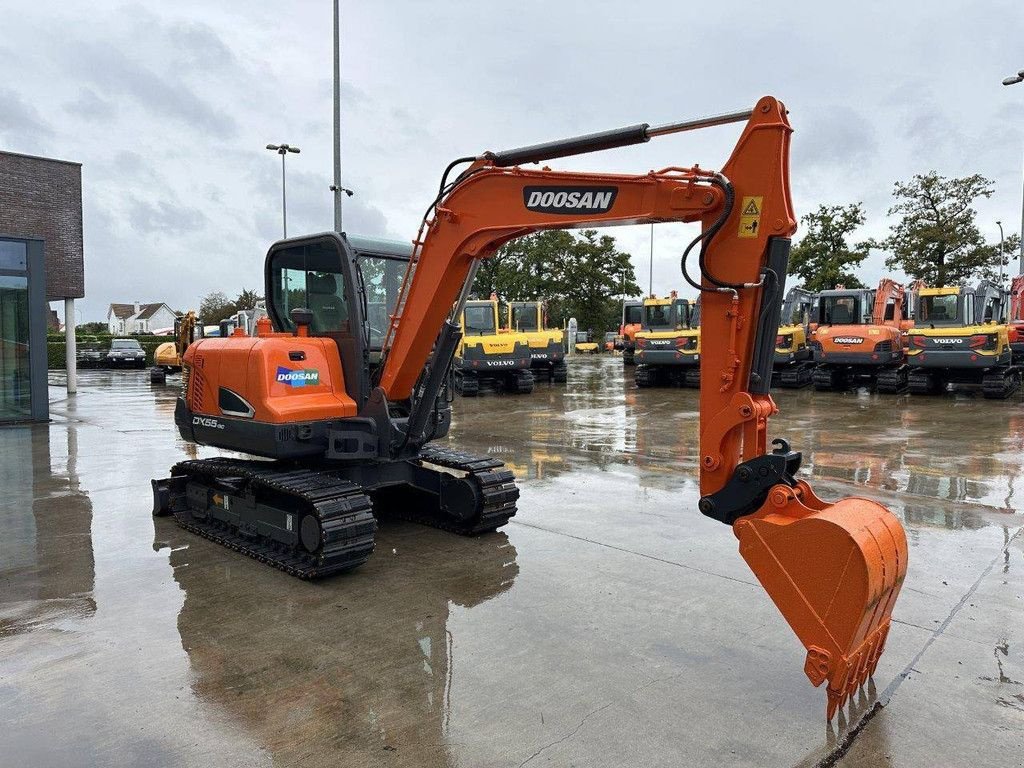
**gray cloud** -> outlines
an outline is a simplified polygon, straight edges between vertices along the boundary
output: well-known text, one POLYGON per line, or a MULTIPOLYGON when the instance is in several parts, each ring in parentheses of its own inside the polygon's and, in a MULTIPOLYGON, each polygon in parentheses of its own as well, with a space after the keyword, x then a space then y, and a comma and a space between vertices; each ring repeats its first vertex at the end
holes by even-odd
POLYGON ((19 94, 9 89, 0 89, 0 136, 10 145, 16 145, 20 142, 26 142, 32 145, 41 138, 50 137, 53 133, 53 129, 44 119, 37 108, 30 103, 19 94))
POLYGON ((158 233, 182 235, 199 230, 206 222, 206 217, 201 210, 162 200, 152 203, 137 199, 131 205, 129 212, 129 220, 133 228, 142 233, 158 233))
POLYGON ((71 114, 88 120, 99 121, 109 121, 116 115, 116 105, 111 101, 100 96, 91 88, 83 88, 78 96, 74 101, 68 102, 64 105, 64 109, 71 114))

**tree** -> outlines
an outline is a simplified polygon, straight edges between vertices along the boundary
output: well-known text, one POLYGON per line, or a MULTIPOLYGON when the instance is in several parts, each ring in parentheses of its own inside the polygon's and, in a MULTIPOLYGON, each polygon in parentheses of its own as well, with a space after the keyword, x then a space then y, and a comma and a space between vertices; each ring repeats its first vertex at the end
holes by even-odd
POLYGON ((580 328, 601 332, 619 327, 621 292, 629 296, 640 295, 629 254, 618 250, 614 238, 607 235, 599 236, 596 230, 585 230, 576 234, 563 230, 551 230, 530 235, 508 243, 480 266, 473 289, 477 296, 485 297, 495 292, 502 301, 547 299, 549 322, 559 324, 573 316, 577 318, 580 328))
POLYGON ((255 290, 243 289, 234 302, 235 312, 255 309, 258 301, 262 301, 263 297, 255 290))
POLYGON ((234 302, 228 299, 224 293, 219 291, 214 291, 206 295, 201 299, 199 311, 199 316, 205 324, 216 324, 234 314, 237 310, 234 302))
MULTIPOLYGON (((922 279, 933 286, 954 285, 976 278, 994 278, 998 271, 999 246, 987 244, 976 223, 977 211, 972 207, 979 198, 990 198, 994 191, 993 182, 978 174, 960 178, 946 178, 933 172, 915 175, 908 183, 895 182, 893 194, 897 202, 889 210, 889 215, 900 215, 900 219, 890 230, 890 236, 876 245, 890 251, 885 264, 891 268, 899 268, 915 279, 922 279)), ((1017 240, 1011 236, 1005 245, 1016 244, 1017 240)))
POLYGON ((845 205, 819 205, 817 210, 804 215, 801 220, 806 229, 804 236, 792 249, 789 264, 789 274, 799 277, 805 289, 814 292, 833 289, 839 284, 849 288, 865 287, 852 271, 868 256, 871 242, 850 245, 848 241, 853 231, 863 225, 866 219, 861 202, 845 205))

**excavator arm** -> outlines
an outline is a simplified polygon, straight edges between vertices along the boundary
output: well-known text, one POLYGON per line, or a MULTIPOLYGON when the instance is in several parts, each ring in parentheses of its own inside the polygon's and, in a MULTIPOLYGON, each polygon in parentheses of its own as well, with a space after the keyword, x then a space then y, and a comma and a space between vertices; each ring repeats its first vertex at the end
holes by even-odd
POLYGON ((809 652, 804 670, 815 686, 828 680, 828 718, 874 670, 888 631, 892 607, 906 571, 906 539, 900 523, 884 507, 863 499, 845 499, 835 504, 822 503, 796 474, 801 455, 779 439, 768 450, 767 421, 778 411, 768 391, 791 235, 796 229, 788 179, 790 127, 783 104, 766 96, 750 111, 653 128, 644 125, 472 158, 470 167, 450 184, 444 183, 421 228, 386 339, 378 384, 387 401, 409 409, 408 435, 414 442, 424 419, 417 417, 417 401, 432 396, 460 333, 456 322, 479 263, 508 241, 541 230, 668 222, 701 222, 702 231, 686 251, 696 263, 702 300, 701 347, 700 512, 733 527, 743 556, 809 652), (642 142, 656 136, 746 120, 746 125, 731 155, 719 172, 693 167, 673 167, 638 175, 565 172, 519 167, 523 164, 642 142))
POLYGON ((903 319, 903 302, 905 290, 904 286, 887 277, 883 277, 880 281, 875 293, 875 299, 872 314, 872 324, 883 325, 891 323, 899 327, 903 319), (890 300, 895 302, 894 318, 886 319, 886 309, 890 300))

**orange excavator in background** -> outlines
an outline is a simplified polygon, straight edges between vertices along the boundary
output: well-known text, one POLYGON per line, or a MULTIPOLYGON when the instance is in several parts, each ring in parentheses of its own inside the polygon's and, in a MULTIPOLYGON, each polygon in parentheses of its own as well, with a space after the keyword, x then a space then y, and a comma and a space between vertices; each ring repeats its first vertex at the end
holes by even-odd
POLYGON ((875 387, 879 392, 898 393, 908 387, 908 371, 904 333, 905 287, 888 278, 883 278, 876 289, 841 289, 822 291, 818 296, 818 322, 813 341, 815 365, 812 382, 817 390, 837 390, 862 384, 875 387))
POLYGON ((622 322, 619 329, 619 335, 621 339, 622 359, 624 365, 635 365, 636 335, 642 328, 643 314, 643 301, 629 300, 623 302, 622 317, 622 322))
POLYGON ((462 534, 475 534, 499 528, 515 513, 519 490, 501 462, 430 445, 448 432, 451 415, 446 389, 452 358, 463 332, 457 323, 478 267, 508 241, 541 230, 668 222, 701 222, 702 230, 683 254, 684 275, 701 293, 700 512, 732 527, 745 560, 807 650, 804 672, 815 686, 827 683, 829 720, 875 669, 889 630, 891 613, 907 569, 907 541, 899 521, 879 503, 859 497, 824 503, 797 474, 802 456, 779 438, 768 444, 768 419, 778 411, 769 390, 791 236, 797 227, 790 199, 788 160, 791 129, 781 102, 766 96, 752 110, 653 127, 646 124, 457 160, 448 167, 421 226, 381 345, 374 350, 361 297, 367 258, 343 235, 328 233, 278 242, 271 247, 265 264, 268 320, 261 323, 256 336, 198 340, 187 348, 175 420, 185 440, 272 459, 209 458, 178 463, 166 479, 154 480, 155 514, 171 514, 187 529, 301 577, 313 578, 356 567, 373 551, 374 513, 400 516, 462 534), (671 167, 638 175, 555 171, 526 164, 649 141, 653 137, 741 121, 747 122, 731 156, 718 172, 699 167, 671 167), (701 279, 694 281, 685 265, 694 256, 701 279), (450 180, 459 164, 469 166, 450 180))
POLYGON ((1008 327, 1008 335, 1014 364, 1024 364, 1024 274, 1013 277, 1011 281, 1009 300, 1010 301, 1008 327))

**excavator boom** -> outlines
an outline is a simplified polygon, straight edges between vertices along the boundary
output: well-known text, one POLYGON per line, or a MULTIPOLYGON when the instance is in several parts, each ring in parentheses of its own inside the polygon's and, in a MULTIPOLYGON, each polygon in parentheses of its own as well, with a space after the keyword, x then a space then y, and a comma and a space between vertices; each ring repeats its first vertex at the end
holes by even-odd
POLYGON ((701 222, 702 231, 683 255, 684 275, 701 293, 700 512, 733 527, 743 556, 808 651, 805 672, 815 686, 827 681, 829 719, 875 668, 889 629, 891 612, 907 569, 906 535, 896 517, 876 502, 851 497, 830 505, 817 498, 805 481, 795 478, 802 457, 778 439, 769 453, 767 422, 777 411, 769 391, 791 237, 796 228, 788 180, 790 127, 783 104, 766 96, 750 111, 654 127, 645 125, 480 156, 450 184, 446 178, 420 229, 386 337, 377 385, 381 398, 408 410, 407 443, 421 441, 423 403, 433 399, 461 331, 457 322, 478 265, 508 241, 541 230, 668 222, 701 222), (570 172, 522 168, 522 164, 644 142, 655 136, 741 121, 747 122, 730 158, 718 172, 693 167, 672 167, 639 175, 570 172), (699 283, 686 272, 686 260, 692 251, 699 271, 699 283))

